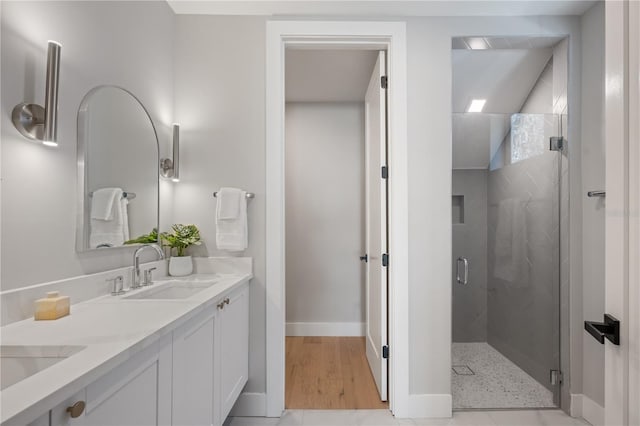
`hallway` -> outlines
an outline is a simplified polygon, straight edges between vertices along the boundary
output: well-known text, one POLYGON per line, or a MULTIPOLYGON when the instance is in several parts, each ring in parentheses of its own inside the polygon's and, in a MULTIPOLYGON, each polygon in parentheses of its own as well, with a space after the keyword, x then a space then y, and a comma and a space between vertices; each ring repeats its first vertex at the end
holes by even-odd
POLYGON ((389 404, 380 401, 374 381, 366 359, 364 337, 290 337, 286 337, 286 380, 285 405, 287 409, 386 409, 389 404))

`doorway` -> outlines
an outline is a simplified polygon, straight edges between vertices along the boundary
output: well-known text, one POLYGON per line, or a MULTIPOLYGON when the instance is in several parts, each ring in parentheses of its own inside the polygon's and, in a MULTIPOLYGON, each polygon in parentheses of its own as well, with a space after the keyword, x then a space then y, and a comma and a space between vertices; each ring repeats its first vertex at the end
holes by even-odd
POLYGON ((568 40, 562 37, 463 38, 453 38, 453 87, 452 254, 453 298, 452 389, 454 409, 510 409, 559 407, 562 379, 561 362, 561 280, 568 271, 561 266, 561 259, 568 259, 566 227, 561 222, 561 211, 568 211, 567 180, 567 80, 568 40))
POLYGON ((388 119, 389 145, 389 251, 391 260, 387 268, 391 285, 388 292, 389 345, 392 356, 389 357, 389 408, 397 416, 409 416, 408 339, 408 234, 407 217, 408 213, 406 115, 406 24, 397 22, 375 22, 269 21, 267 25, 267 76, 266 103, 267 107, 266 126, 267 142, 266 146, 267 168, 266 195, 266 250, 267 374, 266 415, 272 417, 280 416, 285 406, 285 274, 286 268, 285 253, 284 142, 284 55, 286 47, 339 48, 386 50, 389 54, 389 86, 388 93, 390 114, 388 119))
POLYGON ((384 51, 340 49, 289 49, 285 53, 285 132, 286 328, 286 382, 285 409, 367 409, 387 407, 387 359, 382 352, 387 344, 387 273, 385 259, 387 252, 387 213, 386 178, 381 171, 386 165, 386 102, 385 83, 386 55, 384 51))

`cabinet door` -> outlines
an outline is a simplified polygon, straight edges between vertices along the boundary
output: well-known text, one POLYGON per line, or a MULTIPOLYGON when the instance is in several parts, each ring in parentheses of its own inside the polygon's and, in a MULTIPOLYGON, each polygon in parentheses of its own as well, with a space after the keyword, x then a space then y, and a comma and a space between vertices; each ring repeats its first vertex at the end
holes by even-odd
POLYGON ((171 421, 170 407, 171 403, 171 339, 155 344, 135 355, 127 361, 88 386, 82 391, 51 411, 51 426, 66 425, 106 425, 126 425, 130 426, 147 425, 168 425, 171 421), (85 409, 73 419, 67 408, 80 401, 85 402, 85 409))
POLYGON ((219 310, 219 337, 217 346, 220 354, 219 373, 221 411, 221 420, 223 421, 229 413, 245 385, 248 377, 249 329, 249 289, 248 284, 244 284, 241 288, 224 298, 224 308, 219 310))
POLYGON ((213 392, 214 340, 215 311, 211 310, 195 318, 174 333, 173 352, 173 424, 182 426, 193 425, 212 425, 214 412, 213 406, 214 396, 213 392))
POLYGON ((30 423, 29 424, 28 426, 50 426, 50 419, 49 412, 47 412, 47 413, 30 423))

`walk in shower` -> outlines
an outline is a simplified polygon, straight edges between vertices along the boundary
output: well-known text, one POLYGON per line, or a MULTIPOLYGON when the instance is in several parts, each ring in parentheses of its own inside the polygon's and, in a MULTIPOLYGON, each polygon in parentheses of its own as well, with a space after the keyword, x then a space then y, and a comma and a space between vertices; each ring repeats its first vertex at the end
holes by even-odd
POLYGON ((452 342, 452 388, 454 409, 525 408, 548 408, 560 406, 560 314, 562 189, 566 168, 567 41, 560 38, 473 38, 453 39, 453 118, 452 223, 453 331, 452 342))

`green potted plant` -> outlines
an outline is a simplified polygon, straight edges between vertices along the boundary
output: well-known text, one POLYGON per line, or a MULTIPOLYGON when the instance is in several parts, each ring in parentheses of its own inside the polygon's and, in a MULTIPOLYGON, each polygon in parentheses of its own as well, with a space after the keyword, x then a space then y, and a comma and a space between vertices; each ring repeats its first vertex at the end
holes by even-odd
POLYGON ((193 264, 191 256, 186 255, 186 249, 192 245, 201 245, 200 233, 196 225, 190 224, 174 224, 170 232, 165 232, 161 234, 161 238, 171 250, 176 249, 177 256, 171 256, 169 262, 169 274, 172 276, 183 276, 190 275, 193 271, 193 264))

